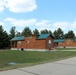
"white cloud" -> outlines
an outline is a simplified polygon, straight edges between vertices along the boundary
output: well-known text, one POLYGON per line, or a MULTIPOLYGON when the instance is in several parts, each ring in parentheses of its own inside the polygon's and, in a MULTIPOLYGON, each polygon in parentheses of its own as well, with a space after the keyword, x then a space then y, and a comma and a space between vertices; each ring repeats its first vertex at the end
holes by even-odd
POLYGON ((52 24, 54 28, 61 28, 65 30, 65 28, 66 30, 68 26, 69 28, 70 23, 68 22, 56 22, 52 24))
POLYGON ((13 18, 8 18, 3 21, 5 21, 10 22, 12 25, 17 26, 26 26, 35 25, 36 21, 37 23, 36 19, 31 19, 27 20, 21 19, 18 20, 13 18))
POLYGON ((6 24, 4 22, 0 22, 0 25, 4 26, 6 24))
POLYGON ((53 22, 51 23, 50 21, 44 20, 46 21, 37 22, 36 25, 39 31, 44 30, 44 29, 51 30, 53 32, 59 28, 61 28, 64 32, 65 33, 66 33, 70 30, 74 30, 72 31, 76 32, 76 21, 74 21, 71 23, 67 21, 59 22, 53 22), (48 24, 49 24, 49 25, 48 26, 48 24))
POLYGON ((52 21, 46 20, 41 20, 40 22, 36 22, 36 24, 35 24, 38 30, 40 31, 45 29, 53 31, 55 30, 52 28, 52 21))
POLYGON ((76 21, 74 21, 71 25, 72 28, 76 28, 76 21))
POLYGON ((61 22, 53 22, 46 20, 41 20, 41 21, 36 23, 35 25, 39 28, 39 31, 45 29, 47 29, 53 31, 59 28, 63 29, 61 30, 67 30, 65 29, 70 28, 71 24, 70 26, 70 23, 65 21, 61 22))
POLYGON ((50 27, 51 26, 50 21, 46 20, 41 20, 41 21, 36 23, 35 25, 38 27, 50 27))
POLYGON ((19 30, 17 31, 21 33, 22 31, 23 30, 19 30))
POLYGON ((3 0, 0 0, 0 12, 4 11, 4 6, 5 4, 3 0))
POLYGON ((42 27, 38 28, 39 31, 47 29, 48 30, 54 31, 52 28, 48 27, 42 27))
POLYGON ((10 9, 8 10, 15 13, 17 13, 30 12, 36 9, 37 7, 36 0, 0 0, 0 12, 4 10, 6 8, 10 9))
MULTIPOLYGON (((44 20, 38 21, 38 20, 34 18, 35 19, 27 19, 29 20, 21 19, 7 18, 1 23, 5 22, 4 23, 8 22, 6 23, 10 23, 8 24, 18 27, 21 33, 22 30, 20 30, 20 26, 22 28, 26 26, 31 27, 29 28, 34 28, 31 30, 34 30, 36 28, 40 31, 44 29, 51 30, 53 33, 53 31, 59 29, 57 28, 61 28, 64 32, 65 33, 69 31, 70 30, 74 30, 75 32, 76 25, 76 21, 74 21, 71 23, 66 21, 60 22, 52 22, 48 20, 44 20)), ((3 24, 2 23, 2 25, 3 25, 3 24)))

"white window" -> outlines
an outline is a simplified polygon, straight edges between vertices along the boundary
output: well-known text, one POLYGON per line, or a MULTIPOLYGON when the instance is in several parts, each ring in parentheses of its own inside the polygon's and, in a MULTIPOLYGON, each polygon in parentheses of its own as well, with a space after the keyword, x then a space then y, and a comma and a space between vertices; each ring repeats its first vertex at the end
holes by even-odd
POLYGON ((28 44, 31 42, 27 41, 27 45, 28 44))
POLYGON ((51 44, 51 40, 49 40, 48 43, 51 44))
POLYGON ((16 42, 19 44, 21 44, 21 41, 16 42))
POLYGON ((28 38, 32 38, 32 36, 28 36, 28 38))
POLYGON ((62 43, 63 42, 58 43, 61 45, 62 43))
POLYGON ((69 44, 69 42, 66 43, 69 44))
POLYGON ((70 40, 69 38, 68 43, 70 40))

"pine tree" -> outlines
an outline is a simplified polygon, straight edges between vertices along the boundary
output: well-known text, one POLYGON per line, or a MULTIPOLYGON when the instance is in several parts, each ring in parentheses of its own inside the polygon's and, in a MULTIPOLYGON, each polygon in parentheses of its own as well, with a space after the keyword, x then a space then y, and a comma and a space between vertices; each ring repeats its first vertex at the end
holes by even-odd
POLYGON ((41 30, 41 34, 48 34, 49 33, 47 29, 43 29, 45 30, 41 30))
POLYGON ((23 31, 22 30, 22 34, 23 36, 27 35, 31 35, 32 33, 30 28, 29 27, 25 27, 23 31))
POLYGON ((10 31, 9 38, 11 39, 15 37, 16 29, 15 27, 12 27, 10 31))
POLYGON ((67 32, 69 33, 67 33, 63 36, 67 39, 73 38, 71 39, 75 38, 75 35, 73 31, 71 29, 70 31, 67 32))
POLYGON ((36 28, 34 31, 33 29, 33 34, 38 35, 39 35, 39 32, 36 28))
POLYGON ((64 34, 61 28, 57 28, 59 29, 55 30, 53 34, 55 39, 60 39, 64 38, 64 34))
POLYGON ((5 48, 9 46, 9 37, 6 31, 5 32, 3 28, 0 24, 0 49, 3 48, 5 48))

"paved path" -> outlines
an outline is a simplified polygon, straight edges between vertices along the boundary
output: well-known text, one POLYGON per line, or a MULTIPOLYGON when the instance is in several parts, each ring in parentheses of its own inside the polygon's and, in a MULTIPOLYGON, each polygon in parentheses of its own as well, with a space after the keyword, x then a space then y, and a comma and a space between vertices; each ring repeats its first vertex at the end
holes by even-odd
POLYGON ((76 57, 72 57, 74 58, 71 58, 63 60, 53 62, 39 65, 33 66, 32 67, 20 68, 12 70, 4 71, 0 72, 0 75, 76 75, 76 57))

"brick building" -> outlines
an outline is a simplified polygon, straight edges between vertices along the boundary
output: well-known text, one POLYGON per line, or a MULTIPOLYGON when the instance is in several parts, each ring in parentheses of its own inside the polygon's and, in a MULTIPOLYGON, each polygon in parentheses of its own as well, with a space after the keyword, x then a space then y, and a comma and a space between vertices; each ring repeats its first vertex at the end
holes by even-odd
POLYGON ((60 48, 76 48, 76 38, 72 39, 55 39, 54 42, 54 46, 60 48))
POLYGON ((52 35, 48 34, 42 34, 37 36, 35 35, 27 36, 23 36, 15 37, 12 39, 11 40, 11 49, 14 50, 22 50, 20 49, 25 50, 48 50, 52 48, 54 48, 54 40, 53 42, 54 38, 52 35))

